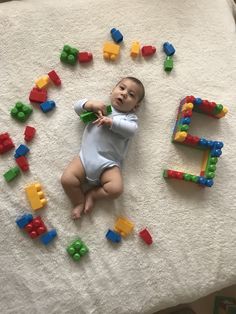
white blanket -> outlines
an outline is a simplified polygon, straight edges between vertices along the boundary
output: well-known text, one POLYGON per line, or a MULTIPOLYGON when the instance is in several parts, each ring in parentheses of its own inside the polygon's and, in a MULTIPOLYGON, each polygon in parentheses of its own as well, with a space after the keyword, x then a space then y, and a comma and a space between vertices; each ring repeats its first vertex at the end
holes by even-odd
MULTIPOLYGON (((9 132, 17 148, 24 140, 24 129, 27 124, 37 128, 36 138, 29 144, 30 173, 22 174, 9 184, 2 177, 0 184, 1 223, 0 234, 0 313, 114 313, 118 314, 149 313, 180 303, 188 302, 236 282, 235 176, 236 166, 236 117, 235 113, 236 51, 235 22, 233 16, 234 4, 225 0, 191 0, 187 1, 161 0, 111 1, 101 0, 43 0, 39 1, 26 0, 0 3, 0 133, 9 132), (84 126, 73 110, 72 105, 77 99, 85 97, 106 100, 114 84, 122 77, 131 75, 141 79, 146 88, 146 99, 139 111, 139 131, 131 144, 123 171, 125 189, 123 195, 115 201, 99 201, 92 213, 75 222, 70 218, 71 205, 60 184, 60 177, 67 164, 78 153, 84 126), (203 189, 194 184, 162 179, 163 168, 172 168, 199 174, 202 152, 171 143, 171 136, 180 99, 187 95, 193 95, 228 106, 229 112, 226 117, 218 120, 195 113, 191 133, 224 142, 223 154, 218 163, 214 187, 203 189), (17 228, 15 218, 25 212, 32 212, 24 191, 25 185, 38 181, 42 184, 48 203, 46 207, 38 211, 48 227, 57 229, 58 238, 46 248, 36 240, 32 240, 17 228), (36 79, 52 70, 56 70, 62 81, 62 88, 48 87, 49 98, 56 101, 56 109, 46 115, 33 104, 33 113, 27 122, 21 124, 10 117, 10 110, 18 100, 29 104, 28 97, 36 79), (112 245, 104 238, 108 228, 114 229, 115 219, 120 216, 128 217, 136 225, 133 233, 118 246, 112 245), (62 65, 59 56, 64 43, 92 53, 94 57, 93 64, 72 66, 62 65), (110 30, 115 26, 124 36, 119 59, 115 62, 105 62, 102 55, 103 42, 110 40, 110 30), (149 59, 132 60, 129 55, 132 41, 138 41, 143 45, 155 45, 158 53, 149 59), (79 236, 91 250, 78 264, 67 255, 66 247, 79 236), (173 71, 168 75, 163 69, 164 55, 162 44, 166 41, 172 42, 176 49, 173 71), (138 236, 139 230, 147 226, 155 240, 149 248, 138 236)), ((2 174, 15 165, 14 150, 0 157, 0 169, 2 174)))

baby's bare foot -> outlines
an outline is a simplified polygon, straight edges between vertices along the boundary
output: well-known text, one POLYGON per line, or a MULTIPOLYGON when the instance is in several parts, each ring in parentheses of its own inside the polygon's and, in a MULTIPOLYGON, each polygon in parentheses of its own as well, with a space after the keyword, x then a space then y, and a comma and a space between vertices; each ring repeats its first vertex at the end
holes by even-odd
POLYGON ((81 216, 81 214, 84 209, 84 203, 80 204, 78 204, 72 211, 72 219, 79 219, 81 216))
POLYGON ((84 212, 86 213, 92 210, 94 206, 95 201, 93 197, 93 193, 92 191, 88 191, 85 195, 85 201, 84 212))

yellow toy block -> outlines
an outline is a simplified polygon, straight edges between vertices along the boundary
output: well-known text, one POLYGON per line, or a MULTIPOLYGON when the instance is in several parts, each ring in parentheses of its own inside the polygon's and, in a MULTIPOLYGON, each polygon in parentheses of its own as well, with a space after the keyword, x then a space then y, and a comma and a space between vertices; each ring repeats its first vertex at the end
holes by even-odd
POLYGON ((36 183, 30 185, 25 188, 25 191, 29 201, 32 209, 35 210, 39 209, 45 206, 47 202, 47 199, 46 201, 43 191, 42 193, 42 189, 41 184, 40 184, 36 182, 36 183))
POLYGON ((116 44, 110 42, 106 42, 103 47, 103 57, 108 60, 109 60, 109 59, 113 61, 118 57, 120 50, 120 46, 116 44))
POLYGON ((41 89, 47 86, 49 82, 49 77, 50 76, 47 75, 43 76, 39 78, 35 81, 37 87, 41 89))
POLYGON ((133 42, 131 46, 130 56, 134 58, 137 58, 135 57, 139 56, 140 52, 140 43, 138 42, 133 42))
POLYGON ((182 111, 181 109, 182 112, 189 109, 193 109, 193 104, 191 103, 185 103, 182 107, 182 111))
POLYGON ((201 168, 201 172, 205 172, 207 165, 208 157, 209 159, 210 150, 205 150, 207 151, 204 151, 202 162, 201 168))
POLYGON ((131 233, 134 227, 134 224, 128 220, 124 218, 118 218, 116 222, 115 227, 114 226, 115 231, 121 234, 121 236, 125 237, 126 236, 130 233, 131 233))
POLYGON ((220 113, 214 116, 217 118, 221 118, 225 116, 227 114, 228 110, 226 107, 223 107, 222 111, 220 113))
POLYGON ((177 132, 176 133, 174 139, 175 141, 182 142, 186 139, 187 135, 187 132, 181 131, 177 132))

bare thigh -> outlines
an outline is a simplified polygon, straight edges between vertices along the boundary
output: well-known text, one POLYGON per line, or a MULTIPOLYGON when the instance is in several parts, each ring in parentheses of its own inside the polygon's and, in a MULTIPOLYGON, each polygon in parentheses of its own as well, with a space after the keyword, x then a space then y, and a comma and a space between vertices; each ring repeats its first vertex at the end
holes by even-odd
POLYGON ((103 187, 108 193, 115 196, 119 196, 123 191, 123 181, 121 171, 119 167, 115 166, 114 167, 106 169, 102 174, 100 180, 103 187))
POLYGON ((76 184, 76 182, 80 184, 81 183, 85 181, 85 171, 82 163, 80 157, 75 157, 69 164, 65 169, 62 175, 61 181, 65 184, 76 184))

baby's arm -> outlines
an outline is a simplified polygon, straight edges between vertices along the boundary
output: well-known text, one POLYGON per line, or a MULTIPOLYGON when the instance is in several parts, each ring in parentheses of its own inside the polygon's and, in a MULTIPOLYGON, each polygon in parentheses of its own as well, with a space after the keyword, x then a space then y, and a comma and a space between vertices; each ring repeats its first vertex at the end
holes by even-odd
POLYGON ((83 99, 82 99, 78 101, 74 104, 74 109, 79 116, 83 111, 92 111, 98 113, 99 115, 106 114, 106 106, 102 101, 83 99))
POLYGON ((124 117, 122 116, 114 116, 112 120, 111 130, 115 133, 119 134, 126 138, 131 138, 136 132, 138 128, 138 124, 137 123, 138 119, 136 115, 132 114, 131 114, 124 117))

